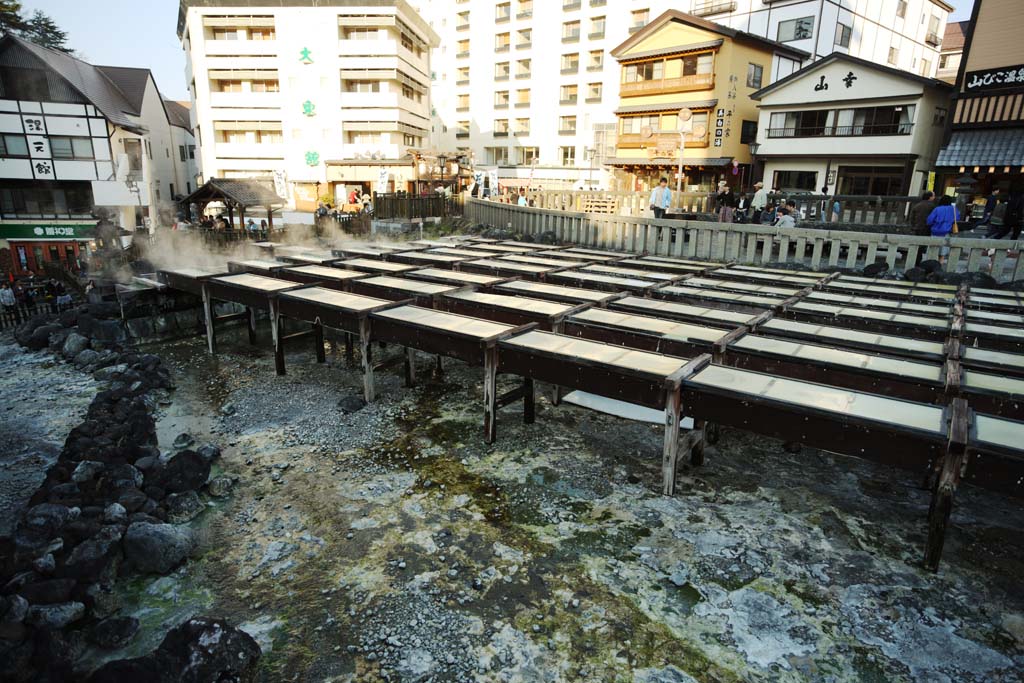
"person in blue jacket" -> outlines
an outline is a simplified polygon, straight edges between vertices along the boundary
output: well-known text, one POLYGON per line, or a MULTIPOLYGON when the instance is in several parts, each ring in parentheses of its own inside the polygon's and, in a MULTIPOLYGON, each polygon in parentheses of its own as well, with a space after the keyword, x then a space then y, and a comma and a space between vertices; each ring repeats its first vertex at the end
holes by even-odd
MULTIPOLYGON (((958 219, 956 208, 952 202, 952 198, 948 196, 943 196, 936 207, 932 210, 928 217, 927 221, 932 237, 947 237, 952 231, 954 225, 958 219)), ((940 262, 944 262, 944 257, 948 254, 949 249, 946 245, 940 248, 940 262)))

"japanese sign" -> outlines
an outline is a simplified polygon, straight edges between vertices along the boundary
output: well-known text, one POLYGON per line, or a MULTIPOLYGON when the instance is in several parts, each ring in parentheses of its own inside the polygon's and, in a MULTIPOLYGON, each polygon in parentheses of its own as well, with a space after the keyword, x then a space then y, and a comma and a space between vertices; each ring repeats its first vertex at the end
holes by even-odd
POLYGON ((1019 85, 1024 86, 1024 64, 1010 67, 1005 67, 969 72, 965 75, 964 88, 965 92, 978 92, 988 90, 992 90, 1019 85))
POLYGON ((305 64, 312 64, 313 60, 311 56, 311 52, 309 48, 304 47, 301 51, 300 56, 300 61, 305 64))
POLYGON ((302 104, 303 114, 308 117, 314 116, 316 112, 315 113, 316 106, 311 100, 307 100, 302 104))
POLYGON ((95 224, 36 225, 30 224, 9 224, 0 226, 0 239, 14 240, 21 239, 61 239, 70 240, 91 238, 95 224))
POLYGON ((30 115, 24 115, 22 118, 25 132, 29 134, 37 134, 44 135, 46 131, 44 124, 44 120, 42 116, 30 115))
POLYGON ((26 137, 31 157, 35 159, 47 159, 51 157, 50 148, 48 138, 40 136, 35 136, 31 135, 26 137))
POLYGON ((305 154, 305 162, 310 166, 317 166, 320 161, 320 156, 318 152, 314 151, 307 151, 305 154))
POLYGON ((34 173, 35 179, 53 179, 55 178, 53 162, 49 160, 39 160, 31 162, 34 173))

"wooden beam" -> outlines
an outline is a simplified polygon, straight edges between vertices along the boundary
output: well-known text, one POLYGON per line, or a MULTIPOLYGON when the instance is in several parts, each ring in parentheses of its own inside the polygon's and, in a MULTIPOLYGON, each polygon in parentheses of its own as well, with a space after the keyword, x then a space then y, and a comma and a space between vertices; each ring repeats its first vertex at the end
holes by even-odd
POLYGON ((213 304, 207 284, 203 283, 201 288, 204 316, 207 338, 208 352, 212 355, 216 353, 215 319, 214 318, 213 304))
POLYGON ((663 495, 674 495, 677 465, 679 450, 679 435, 681 415, 681 391, 678 382, 673 390, 666 392, 665 417, 665 429, 663 451, 663 495))
POLYGON ((252 307, 246 307, 247 313, 248 340, 250 345, 256 345, 257 341, 256 336, 256 310, 252 307))
POLYGON ((496 441, 497 396, 497 389, 496 384, 498 360, 498 350, 496 344, 490 344, 484 350, 484 400, 485 408, 484 423, 485 441, 490 445, 496 441))
POLYGON ((970 419, 967 402, 963 398, 953 399, 950 409, 949 437, 946 452, 940 464, 941 468, 934 488, 929 511, 929 530, 924 559, 925 567, 934 572, 938 569, 953 503, 953 497, 962 475, 966 460, 966 448, 970 419))
POLYGON ((361 360, 364 380, 364 397, 367 402, 373 402, 375 398, 374 372, 372 358, 372 347, 370 321, 369 317, 363 317, 359 322, 361 360))
POLYGON ((278 376, 282 376, 286 374, 285 366, 284 345, 284 341, 281 328, 282 324, 279 307, 279 301, 275 298, 270 298, 269 303, 269 309, 273 342, 275 361, 275 371, 278 376))
POLYGON ((326 363, 326 357, 324 345, 324 338, 323 325, 319 321, 313 323, 313 328, 314 349, 317 361, 317 363, 326 363))

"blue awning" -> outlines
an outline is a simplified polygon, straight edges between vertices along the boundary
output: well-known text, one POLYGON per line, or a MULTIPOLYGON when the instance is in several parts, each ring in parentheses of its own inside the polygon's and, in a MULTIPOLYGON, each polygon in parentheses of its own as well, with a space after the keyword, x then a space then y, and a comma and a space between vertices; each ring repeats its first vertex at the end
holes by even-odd
POLYGON ((949 142, 940 152, 936 161, 936 167, 1011 166, 1024 166, 1024 128, 997 129, 954 131, 949 142))

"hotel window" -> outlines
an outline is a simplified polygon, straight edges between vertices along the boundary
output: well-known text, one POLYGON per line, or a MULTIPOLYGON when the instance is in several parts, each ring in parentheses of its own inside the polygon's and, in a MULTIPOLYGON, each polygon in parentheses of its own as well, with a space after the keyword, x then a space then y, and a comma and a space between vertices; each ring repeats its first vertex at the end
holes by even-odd
POLYGON ((662 61, 626 65, 623 71, 624 82, 629 83, 649 81, 662 79, 664 70, 664 62, 662 61))
POLYGON ((634 32, 645 26, 649 20, 649 9, 642 9, 640 10, 635 10, 631 12, 631 22, 630 31, 634 32))
POLYGON ((496 34, 495 39, 495 52, 501 52, 508 51, 510 47, 510 33, 506 32, 502 33, 496 34))
POLYGON ((606 25, 606 16, 600 16, 591 18, 591 24, 589 38, 594 39, 604 38, 606 25))
POLYGON ((852 29, 850 26, 839 23, 836 29, 835 44, 839 46, 849 48, 852 34, 852 29))
POLYGON ((466 83, 468 83, 470 75, 470 67, 461 67, 457 69, 456 85, 460 85, 466 83))
POLYGON ((682 75, 711 74, 713 70, 714 57, 712 53, 705 53, 697 55, 689 55, 682 58, 682 75))
POLYGON ((467 30, 470 26, 470 15, 469 11, 464 11, 457 14, 456 26, 457 30, 467 30))
POLYGON ((0 135, 0 156, 5 157, 27 157, 29 154, 26 137, 14 135, 0 135))
POLYGON ((576 148, 573 146, 564 146, 559 148, 559 154, 562 167, 563 166, 575 166, 575 156, 576 148))
POLYGON ((531 74, 531 59, 522 59, 517 61, 517 67, 516 78, 519 79, 529 78, 531 74))
POLYGON ((507 136, 509 132, 509 119, 495 119, 493 127, 495 135, 503 135, 507 136))
POLYGON ((487 147, 485 150, 488 165, 495 165, 504 166, 508 165, 508 149, 505 147, 487 147))
POLYGON ((519 165, 531 165, 538 161, 539 161, 539 153, 537 147, 520 147, 518 150, 518 161, 519 165))
POLYGON ((574 135, 576 132, 576 115, 571 115, 569 116, 561 116, 559 119, 559 135, 574 135))
POLYGON ((53 135, 49 139, 52 156, 55 159, 94 159, 92 142, 90 138, 54 137, 53 135))
POLYGON ((456 109, 461 112, 469 110, 469 94, 457 94, 457 102, 456 109))
POLYGON ((895 47, 890 47, 888 51, 888 55, 887 59, 888 63, 892 65, 896 65, 898 61, 898 49, 895 47))
POLYGON ((510 62, 500 62, 495 64, 495 75, 494 73, 495 80, 500 81, 508 80, 510 73, 510 62))
POLYGON ((576 104, 578 100, 578 89, 577 85, 574 84, 570 85, 562 85, 560 91, 560 104, 576 104))
POLYGON ((419 147, 421 144, 422 138, 418 136, 407 134, 403 134, 403 145, 407 147, 419 147))
POLYGON ((515 136, 525 136, 530 134, 530 118, 517 118, 515 121, 515 136))
POLYGON ((462 39, 457 42, 457 57, 466 57, 469 55, 470 47, 470 43, 469 39, 462 39))
POLYGON ((778 22, 777 39, 780 42, 788 42, 807 39, 812 37, 814 25, 814 16, 806 17, 778 22))
POLYGON ((580 21, 563 22, 562 41, 565 42, 577 42, 580 37, 580 21))
POLYGON ((921 75, 925 77, 930 77, 931 65, 930 60, 922 59, 921 64, 921 75))
POLYGON ((517 7, 517 18, 520 19, 530 18, 532 16, 533 6, 533 0, 519 0, 517 7))
POLYGON ((532 43, 532 29, 528 28, 520 29, 517 33, 517 48, 522 49, 529 48, 532 43))
POLYGON ((239 40, 239 31, 235 28, 215 28, 212 32, 212 36, 213 40, 239 40))
POLYGON ((565 74, 578 72, 579 58, 578 53, 573 53, 569 54, 563 54, 561 58, 561 73, 565 74))
POLYGON ((276 36, 275 30, 271 28, 254 28, 249 30, 249 40, 260 41, 274 40, 276 36))
POLYGON ((511 15, 511 9, 510 2, 505 2, 495 6, 495 19, 497 22, 508 21, 511 15))
POLYGON ((949 111, 945 108, 940 107, 936 107, 933 116, 933 125, 938 126, 945 125, 946 119, 949 111))
POLYGON ((344 32, 344 38, 348 40, 361 40, 368 41, 377 40, 379 37, 379 29, 375 28, 364 28, 355 27, 351 28, 346 28, 344 32))
POLYGON ((531 93, 530 89, 520 89, 516 91, 516 106, 529 106, 531 99, 531 93))
POLYGON ((469 136, 470 128, 470 121, 458 121, 456 129, 456 137, 460 138, 464 138, 469 136))
POLYGON ((215 80, 215 87, 211 89, 215 92, 238 93, 243 91, 241 80, 215 80))
POLYGON ((594 50, 589 53, 588 71, 600 71, 603 67, 603 58, 604 52, 601 50, 594 50))
POLYGON ((907 2, 904 0, 897 0, 896 15, 899 17, 904 18, 906 14, 907 6, 907 2))
POLYGON ((494 108, 508 108, 509 104, 509 91, 506 90, 502 91, 496 91, 494 97, 494 108))
POLYGON ((344 82, 344 92, 355 93, 375 93, 381 91, 381 81, 367 81, 349 80, 344 82))
POLYGON ((763 66, 748 62, 748 66, 746 80, 746 86, 753 88, 762 88, 763 72, 763 66))
POLYGON ((251 92, 279 92, 280 90, 278 80, 255 80, 251 82, 251 92))
POLYGON ((586 102, 591 103, 600 102, 602 98, 603 84, 599 82, 589 83, 587 87, 587 93, 586 102))
POLYGON ((187 161, 187 154, 185 145, 179 145, 179 153, 180 161, 184 162, 187 161))

